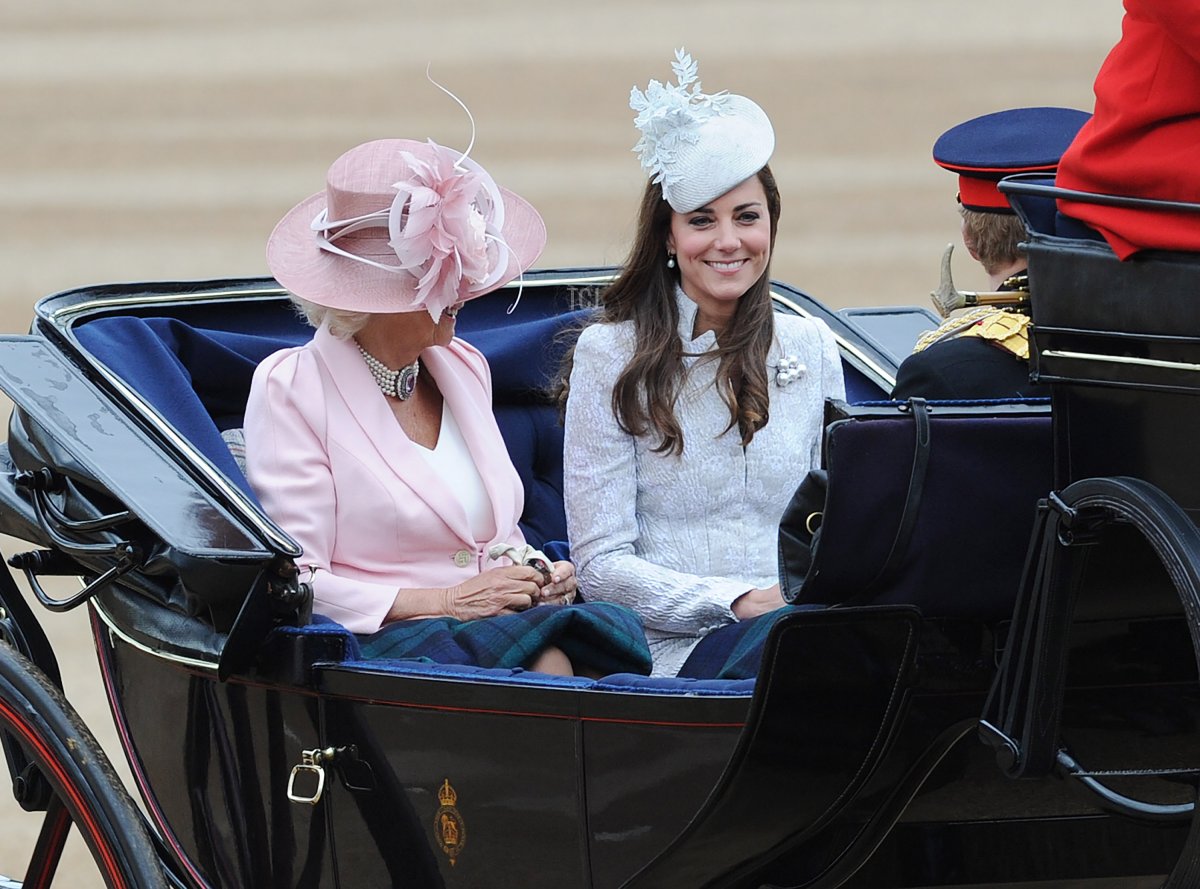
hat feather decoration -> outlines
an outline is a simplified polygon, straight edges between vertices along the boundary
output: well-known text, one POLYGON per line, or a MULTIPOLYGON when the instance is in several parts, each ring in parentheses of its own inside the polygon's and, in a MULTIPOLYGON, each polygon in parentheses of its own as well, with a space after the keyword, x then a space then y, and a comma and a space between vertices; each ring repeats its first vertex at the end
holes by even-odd
POLYGON ((762 108, 747 98, 724 91, 712 94, 703 93, 698 76, 698 65, 683 48, 677 49, 672 67, 676 83, 651 80, 644 92, 635 86, 631 89, 629 105, 636 112, 635 125, 641 136, 634 148, 652 183, 661 184, 663 196, 677 213, 692 212, 757 172, 768 162, 774 147, 774 131, 762 108))
POLYGON ((678 150, 682 144, 698 143, 700 124, 725 110, 730 97, 726 91, 711 95, 703 94, 698 76, 698 65, 683 48, 678 48, 672 66, 677 82, 664 84, 652 79, 644 92, 635 86, 630 93, 630 108, 638 113, 634 125, 643 134, 633 150, 638 153, 642 165, 654 183, 664 182, 670 186, 679 180, 683 174, 676 165, 678 150))

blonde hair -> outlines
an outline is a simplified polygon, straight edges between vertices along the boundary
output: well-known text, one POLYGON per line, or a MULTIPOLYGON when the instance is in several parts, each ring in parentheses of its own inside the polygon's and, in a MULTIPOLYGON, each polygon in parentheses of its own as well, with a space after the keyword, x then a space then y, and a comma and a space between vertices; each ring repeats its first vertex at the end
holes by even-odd
POLYGON ((1024 226, 1015 214, 975 211, 960 206, 963 223, 963 242, 975 256, 989 275, 994 274, 1011 266, 1020 258, 1019 245, 1026 235, 1024 226))
POLYGON ((369 313, 340 310, 317 304, 292 295, 292 299, 298 313, 302 315, 312 327, 319 328, 324 324, 335 338, 345 340, 353 338, 366 324, 369 318, 369 313))

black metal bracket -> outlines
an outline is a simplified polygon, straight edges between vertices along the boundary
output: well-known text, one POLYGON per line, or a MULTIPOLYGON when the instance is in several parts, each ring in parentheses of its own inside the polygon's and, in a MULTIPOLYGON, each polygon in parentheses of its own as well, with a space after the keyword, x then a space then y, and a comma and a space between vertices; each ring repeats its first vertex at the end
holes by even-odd
MULTIPOLYGON (((1059 749, 1056 760, 1059 772, 1062 777, 1077 781, 1110 811, 1139 819, 1164 822, 1178 822, 1190 820, 1195 809, 1195 802, 1177 804, 1158 804, 1142 801, 1117 792, 1101 781, 1101 777, 1121 777, 1129 774, 1124 772, 1108 773, 1098 773, 1086 770, 1064 749, 1059 749)), ((1197 775, 1195 770, 1177 770, 1177 774, 1197 775)))
POLYGON ((107 545, 104 553, 116 556, 118 560, 116 564, 95 578, 77 593, 58 600, 45 592, 38 579, 39 574, 62 575, 64 571, 51 567, 61 563, 55 551, 32 551, 16 554, 8 560, 8 564, 23 571, 27 582, 39 602, 49 610, 57 612, 68 611, 80 605, 118 578, 142 565, 143 560, 140 548, 128 541, 121 541, 113 545, 107 545))
POLYGON ((133 515, 127 509, 84 520, 72 519, 60 510, 51 499, 50 495, 65 490, 66 481, 48 467, 37 471, 20 472, 13 478, 14 487, 27 493, 39 527, 55 547, 72 556, 105 556, 113 554, 113 545, 109 543, 92 544, 80 542, 67 535, 93 534, 110 530, 134 519, 133 515))
POLYGON ((50 541, 53 549, 17 553, 8 560, 8 564, 23 571, 30 587, 38 601, 49 610, 63 612, 77 607, 118 578, 143 565, 142 550, 130 540, 98 543, 81 542, 76 537, 106 532, 134 520, 133 514, 126 509, 88 519, 71 519, 55 504, 51 495, 61 493, 67 489, 66 480, 48 466, 38 470, 18 472, 13 478, 14 487, 27 493, 39 527, 50 541), (116 559, 116 563, 91 581, 79 593, 61 599, 46 594, 38 579, 38 575, 75 575, 84 573, 78 561, 96 558, 116 559))
POLYGON ((1039 506, 1048 510, 1055 515, 1058 530, 1057 537, 1059 543, 1065 547, 1093 545, 1099 541, 1105 528, 1115 520, 1113 512, 1107 508, 1098 506, 1086 507, 1075 507, 1067 504, 1057 491, 1052 491, 1039 506))

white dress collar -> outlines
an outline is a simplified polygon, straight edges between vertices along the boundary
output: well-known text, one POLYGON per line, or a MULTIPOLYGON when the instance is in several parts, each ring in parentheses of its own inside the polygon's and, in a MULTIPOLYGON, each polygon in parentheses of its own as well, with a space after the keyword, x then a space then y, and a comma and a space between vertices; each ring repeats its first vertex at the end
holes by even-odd
POLYGON ((684 291, 680 285, 676 285, 676 299, 678 308, 679 320, 678 332, 687 351, 698 354, 716 349, 716 334, 712 331, 706 331, 693 339, 692 333, 698 311, 698 306, 684 291))

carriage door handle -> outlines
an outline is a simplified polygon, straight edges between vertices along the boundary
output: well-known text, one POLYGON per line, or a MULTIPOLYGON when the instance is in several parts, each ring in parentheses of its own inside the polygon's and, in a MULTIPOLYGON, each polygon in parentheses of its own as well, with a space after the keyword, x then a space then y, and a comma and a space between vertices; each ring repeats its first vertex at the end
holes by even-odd
POLYGON ((302 751, 302 761, 293 767, 289 779, 287 793, 289 800, 299 803, 306 803, 315 806, 322 796, 325 783, 325 775, 323 763, 332 761, 337 751, 333 748, 317 749, 302 751), (296 790, 297 781, 302 775, 304 778, 315 777, 315 788, 307 795, 296 790))
POLYGON ((293 767, 288 782, 287 794, 290 801, 312 805, 316 805, 322 796, 325 785, 325 765, 331 765, 342 754, 356 752, 354 747, 328 747, 323 749, 317 748, 302 751, 302 761, 293 767), (297 781, 310 778, 315 779, 315 787, 308 793, 297 790, 297 781))

